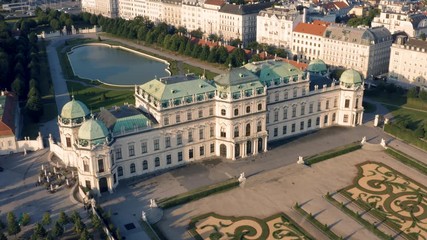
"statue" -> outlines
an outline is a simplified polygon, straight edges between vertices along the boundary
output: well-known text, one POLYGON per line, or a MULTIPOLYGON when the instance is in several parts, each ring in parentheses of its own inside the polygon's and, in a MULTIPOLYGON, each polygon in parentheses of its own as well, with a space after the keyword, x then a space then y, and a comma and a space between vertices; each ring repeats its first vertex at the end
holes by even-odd
POLYGON ((298 159, 297 164, 305 164, 305 162, 302 156, 299 156, 298 159))
POLYGON ((381 141, 380 145, 384 148, 387 149, 385 140, 382 138, 381 141))
POLYGON ((147 219, 145 211, 142 211, 142 220, 146 222, 147 222, 147 219))
POLYGON ((24 148, 24 152, 23 150, 24 154, 25 157, 27 154, 26 148, 24 148))
POLYGON ((362 139, 361 143, 362 145, 366 143, 366 137, 365 135, 362 139))
POLYGON ((150 208, 157 208, 158 207, 155 199, 150 199, 150 208))
POLYGON ((241 183, 245 181, 246 180, 244 172, 242 172, 239 177, 238 179, 239 183, 241 183))

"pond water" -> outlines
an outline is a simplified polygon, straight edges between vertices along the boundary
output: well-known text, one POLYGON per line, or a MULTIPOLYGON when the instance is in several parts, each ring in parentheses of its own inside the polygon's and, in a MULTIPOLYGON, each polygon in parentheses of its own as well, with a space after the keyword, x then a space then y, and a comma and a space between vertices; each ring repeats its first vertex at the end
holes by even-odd
POLYGON ((166 63, 155 60, 151 58, 118 48, 112 48, 108 46, 96 45, 84 45, 73 49, 71 52, 67 53, 75 74, 83 78, 98 80, 104 83, 118 85, 139 85, 147 82, 157 77, 170 76, 166 69, 168 67, 166 63))

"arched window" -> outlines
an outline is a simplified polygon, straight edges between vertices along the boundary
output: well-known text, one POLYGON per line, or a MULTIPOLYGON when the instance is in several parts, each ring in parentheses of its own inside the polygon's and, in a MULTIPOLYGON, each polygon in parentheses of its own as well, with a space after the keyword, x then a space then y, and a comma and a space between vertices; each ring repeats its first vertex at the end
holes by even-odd
POLYGON ((239 128, 240 127, 236 126, 234 128, 234 135, 235 139, 237 137, 239 137, 239 128))
POLYGON ((149 161, 145 160, 143 162, 143 170, 147 170, 148 168, 148 162, 149 161))
POLYGON ((121 166, 117 168, 119 169, 117 170, 118 172, 118 176, 123 176, 123 169, 121 166))
POLYGON ((262 110, 262 104, 260 104, 262 103, 258 104, 258 110, 262 110))
POLYGON ((156 157, 155 160, 155 167, 159 167, 160 165, 160 161, 159 157, 156 157))
POLYGON ((250 106, 247 106, 246 109, 246 113, 250 113, 251 111, 251 110, 250 106))
POLYGON ((136 170, 135 165, 133 162, 130 166, 130 171, 131 173, 135 173, 136 170))
POLYGON ((221 109, 221 115, 224 116, 226 115, 226 110, 225 109, 221 109))
POLYGON ((246 136, 250 136, 251 132, 251 125, 248 123, 246 126, 246 136))
MULTIPOLYGON (((235 109, 234 110, 234 116, 238 116, 239 114, 239 112, 237 108, 235 109)), ((224 115, 225 115, 225 114, 224 113, 224 115)))

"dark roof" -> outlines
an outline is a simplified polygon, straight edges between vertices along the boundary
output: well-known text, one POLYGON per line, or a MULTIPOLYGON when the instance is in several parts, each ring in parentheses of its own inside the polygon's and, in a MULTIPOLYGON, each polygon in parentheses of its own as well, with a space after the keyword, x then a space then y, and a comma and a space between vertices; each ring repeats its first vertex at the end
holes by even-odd
POLYGON ((411 14, 409 17, 414 29, 418 28, 421 21, 427 18, 424 14, 420 13, 413 13, 415 14, 411 14))
POLYGON ((411 47, 423 49, 426 49, 427 51, 427 41, 421 40, 414 38, 409 38, 405 45, 411 47))
POLYGON ((272 3, 268 2, 264 2, 264 3, 251 4, 241 5, 227 4, 223 5, 219 11, 220 12, 228 13, 232 14, 241 15, 257 13, 264 9, 272 6, 272 3))
POLYGON ((112 128, 118 119, 143 114, 143 112, 133 106, 129 105, 125 105, 120 107, 115 107, 111 110, 103 109, 98 113, 97 118, 98 119, 102 121, 106 126, 108 129, 112 128))
MULTIPOLYGON (((333 79, 319 75, 314 74, 310 74, 310 83, 309 90, 312 91, 315 89, 315 85, 318 85, 318 89, 322 89, 324 84, 326 84, 328 88, 329 87, 333 84, 333 79)), ((335 84, 337 84, 336 82, 335 84)))

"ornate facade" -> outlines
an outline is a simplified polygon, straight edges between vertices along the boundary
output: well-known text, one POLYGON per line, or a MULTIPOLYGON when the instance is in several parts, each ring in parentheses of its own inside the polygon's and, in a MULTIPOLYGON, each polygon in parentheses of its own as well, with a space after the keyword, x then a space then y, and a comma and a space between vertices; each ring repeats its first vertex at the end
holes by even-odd
POLYGON ((103 108, 96 116, 91 116, 85 104, 73 99, 64 106, 58 120, 61 138, 61 143, 50 148, 68 165, 77 166, 80 185, 91 188, 97 194, 113 190, 118 184, 120 180, 138 176, 208 158, 219 157, 235 160, 267 151, 267 142, 309 132, 317 129, 335 125, 348 126, 355 126, 362 123, 363 109, 362 105, 363 93, 363 82, 360 75, 352 69, 344 72, 339 82, 329 79, 326 67, 320 60, 306 72, 282 61, 251 62, 240 68, 230 69, 212 80, 208 80, 191 75, 167 77, 150 81, 135 88, 135 105, 127 105, 108 110, 103 108))

